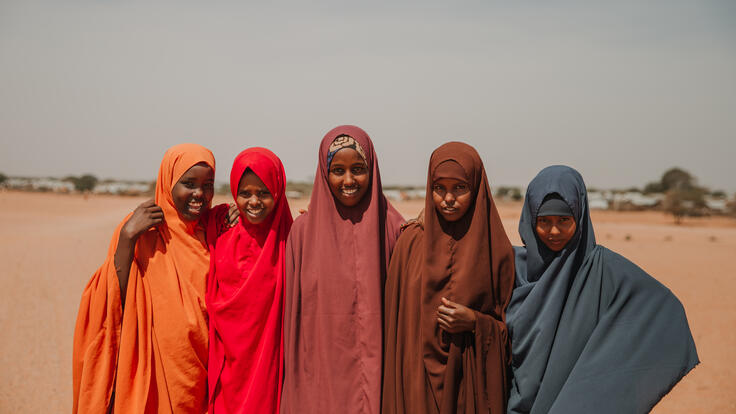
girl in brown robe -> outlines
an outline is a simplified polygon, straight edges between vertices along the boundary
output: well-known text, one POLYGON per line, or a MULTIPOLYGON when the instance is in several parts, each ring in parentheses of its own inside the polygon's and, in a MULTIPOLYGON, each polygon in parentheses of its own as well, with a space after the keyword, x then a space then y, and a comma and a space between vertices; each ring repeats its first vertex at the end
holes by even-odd
POLYGON ((385 344, 382 413, 504 413, 508 391, 507 368, 510 361, 509 341, 504 317, 514 284, 514 260, 513 251, 493 202, 482 161, 473 147, 459 142, 450 142, 433 151, 429 165, 424 221, 408 225, 400 237, 391 258, 385 289, 385 344))

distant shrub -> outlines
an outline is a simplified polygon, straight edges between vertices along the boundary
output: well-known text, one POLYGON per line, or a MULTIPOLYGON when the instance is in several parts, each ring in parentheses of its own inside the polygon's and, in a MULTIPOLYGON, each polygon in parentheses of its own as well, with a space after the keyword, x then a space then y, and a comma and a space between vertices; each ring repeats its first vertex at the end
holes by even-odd
POLYGON ((64 179, 71 182, 74 186, 76 191, 81 192, 90 192, 94 189, 98 182, 98 178, 90 174, 86 174, 79 177, 70 176, 64 179))

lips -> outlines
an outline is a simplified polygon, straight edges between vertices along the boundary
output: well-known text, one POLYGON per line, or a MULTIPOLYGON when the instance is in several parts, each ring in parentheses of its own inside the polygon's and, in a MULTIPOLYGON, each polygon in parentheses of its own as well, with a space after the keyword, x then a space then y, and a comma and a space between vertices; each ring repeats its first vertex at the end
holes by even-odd
POLYGON ((265 213, 265 208, 261 207, 257 208, 246 208, 245 211, 247 215, 254 218, 258 218, 263 215, 264 211, 265 213))
POLYGON ((442 211, 447 214, 450 215, 455 214, 458 210, 457 208, 451 207, 442 207, 442 211))
POLYGON ((192 199, 187 203, 187 207, 188 211, 192 214, 200 214, 203 208, 204 204, 202 200, 200 199, 192 199))
POLYGON ((359 190, 359 187, 341 187, 340 190, 341 194, 346 197, 352 197, 356 196, 359 190))

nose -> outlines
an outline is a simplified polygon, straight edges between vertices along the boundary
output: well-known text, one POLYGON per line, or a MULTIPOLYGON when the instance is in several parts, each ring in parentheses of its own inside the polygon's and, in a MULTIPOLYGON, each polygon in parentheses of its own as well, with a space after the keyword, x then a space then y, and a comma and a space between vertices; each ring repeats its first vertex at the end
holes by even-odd
POLYGON ((350 172, 346 172, 345 175, 343 185, 346 186, 350 186, 354 184, 355 183, 355 179, 354 178, 350 172))
POLYGON ((252 206, 256 206, 260 203, 260 199, 255 195, 252 195, 248 200, 248 204, 252 206))
POLYGON ((195 187, 192 192, 195 197, 201 197, 204 193, 202 187, 195 187))
POLYGON ((452 206, 456 200, 456 199, 453 193, 451 192, 447 192, 445 196, 444 200, 447 205, 452 206))
POLYGON ((559 235, 561 233, 558 227, 555 225, 550 228, 550 234, 557 235, 559 235))

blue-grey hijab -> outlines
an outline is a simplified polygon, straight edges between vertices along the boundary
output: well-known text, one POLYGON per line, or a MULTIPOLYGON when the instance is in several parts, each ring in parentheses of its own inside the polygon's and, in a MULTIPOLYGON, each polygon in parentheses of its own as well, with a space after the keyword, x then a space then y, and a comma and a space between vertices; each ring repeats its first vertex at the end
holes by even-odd
POLYGON ((574 169, 564 166, 550 166, 541 171, 528 186, 519 226, 524 247, 515 247, 516 281, 506 318, 512 342, 512 374, 508 413, 646 413, 688 372, 699 362, 694 343, 682 305, 671 291, 627 259, 597 244, 589 214, 586 188, 581 175, 574 169), (558 194, 571 208, 577 227, 574 236, 560 252, 552 252, 536 235, 535 225, 539 208, 546 195, 558 194))

